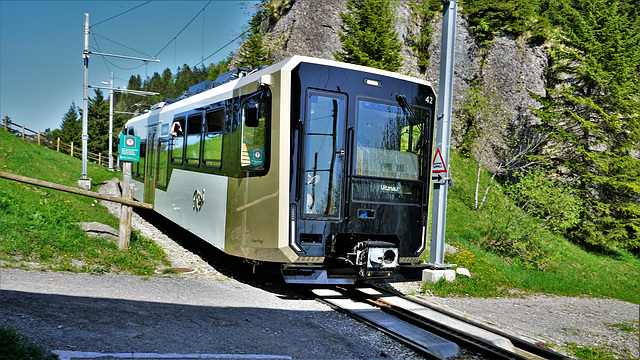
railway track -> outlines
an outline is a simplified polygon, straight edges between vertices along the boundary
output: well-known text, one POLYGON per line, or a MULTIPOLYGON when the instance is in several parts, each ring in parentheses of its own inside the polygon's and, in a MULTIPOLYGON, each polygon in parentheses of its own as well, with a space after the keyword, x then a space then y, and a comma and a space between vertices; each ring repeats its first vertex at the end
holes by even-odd
POLYGON ((340 311, 382 331, 412 348, 429 359, 445 359, 455 357, 462 349, 481 354, 486 359, 571 359, 563 355, 542 347, 459 317, 403 296, 391 293, 385 290, 373 287, 334 287, 309 290, 316 299, 340 311))

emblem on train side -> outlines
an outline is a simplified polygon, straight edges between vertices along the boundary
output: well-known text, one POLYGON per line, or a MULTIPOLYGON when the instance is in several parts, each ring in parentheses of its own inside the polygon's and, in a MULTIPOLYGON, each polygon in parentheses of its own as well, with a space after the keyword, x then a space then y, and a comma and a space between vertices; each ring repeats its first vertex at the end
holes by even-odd
POLYGON ((193 209, 196 213, 200 211, 204 203, 205 199, 205 189, 202 189, 202 192, 196 189, 194 192, 193 197, 193 209))

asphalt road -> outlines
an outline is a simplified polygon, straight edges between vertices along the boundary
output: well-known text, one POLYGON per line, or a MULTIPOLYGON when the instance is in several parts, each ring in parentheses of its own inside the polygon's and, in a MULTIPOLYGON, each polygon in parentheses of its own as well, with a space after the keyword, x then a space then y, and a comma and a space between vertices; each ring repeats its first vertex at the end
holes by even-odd
POLYGON ((410 358, 416 355, 380 333, 350 319, 313 300, 300 299, 292 292, 257 288, 232 279, 217 279, 190 277, 142 277, 110 274, 100 275, 18 270, 2 268, 0 272, 0 323, 6 322, 18 328, 19 332, 53 350, 122 354, 143 353, 168 354, 212 354, 219 358, 371 359, 380 358, 410 358))

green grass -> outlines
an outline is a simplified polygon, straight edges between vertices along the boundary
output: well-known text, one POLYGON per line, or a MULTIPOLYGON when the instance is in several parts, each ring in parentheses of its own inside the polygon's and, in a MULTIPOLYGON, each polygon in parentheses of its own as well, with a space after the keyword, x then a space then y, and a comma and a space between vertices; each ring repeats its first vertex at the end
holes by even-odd
MULTIPOLYGON (((509 254, 488 252, 486 246, 492 226, 504 223, 509 213, 502 185, 494 183, 487 202, 480 211, 474 211, 474 190, 477 170, 475 162, 452 151, 451 158, 451 169, 456 186, 449 190, 447 216, 447 243, 462 249, 456 254, 446 254, 445 261, 470 269, 472 278, 461 276, 454 282, 441 282, 434 284, 425 284, 425 290, 429 290, 440 296, 458 295, 480 297, 508 296, 512 294, 539 293, 572 296, 588 296, 611 297, 640 305, 640 258, 631 254, 622 252, 612 255, 606 255, 590 252, 545 229, 538 231, 534 238, 542 254, 533 265, 509 254)), ((490 175, 485 172, 482 178, 483 184, 487 183, 490 175)))
POLYGON ((19 359, 30 360, 50 360, 59 359, 59 357, 51 352, 41 345, 33 342, 18 333, 14 327, 5 324, 0 326, 0 360, 8 359, 15 360, 19 359))
POLYGON ((617 358, 612 351, 603 346, 582 346, 572 342, 569 342, 564 344, 562 348, 571 353, 578 358, 584 360, 612 360, 617 358))
MULTIPOLYGON (((88 237, 77 225, 81 222, 99 222, 118 229, 119 220, 92 198, 34 186, 0 178, 0 260, 4 261, 5 266, 24 267, 26 263, 41 263, 46 269, 95 273, 118 272, 142 275, 152 274, 155 269, 168 264, 164 252, 153 241, 144 238, 134 231, 132 235, 130 248, 119 252, 115 243, 99 238, 88 237)), ((1 129, 0 134, 0 170, 6 172, 74 187, 78 187, 77 181, 81 176, 82 165, 80 160, 22 140, 1 129)), ((88 175, 92 180, 92 191, 96 191, 104 181, 119 175, 95 164, 88 164, 88 175)))

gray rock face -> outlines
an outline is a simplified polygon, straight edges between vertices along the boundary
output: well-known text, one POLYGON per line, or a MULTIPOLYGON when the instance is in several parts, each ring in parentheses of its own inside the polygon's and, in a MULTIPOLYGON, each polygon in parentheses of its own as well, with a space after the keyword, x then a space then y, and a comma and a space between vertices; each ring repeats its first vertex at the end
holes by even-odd
MULTIPOLYGON (((461 108, 467 99, 467 89, 477 82, 486 93, 495 93, 507 118, 498 133, 510 126, 524 128, 537 122, 530 109, 539 106, 527 91, 543 95, 545 84, 544 70, 548 64, 546 49, 540 46, 531 46, 512 37, 506 36, 498 36, 488 49, 479 51, 467 22, 458 11, 456 38, 453 113, 453 126, 452 146, 459 146, 465 131, 460 119, 461 108)), ((347 0, 294 0, 275 25, 266 34, 272 50, 272 60, 276 62, 294 55, 302 55, 334 60, 333 53, 340 50, 342 45, 339 39, 339 33, 341 24, 340 13, 346 11, 347 0)), ((428 80, 432 83, 437 93, 439 78, 442 23, 440 15, 435 16, 433 23, 432 43, 430 47, 431 59, 425 73, 421 74, 417 65, 417 56, 410 46, 412 37, 420 31, 412 16, 412 11, 408 0, 400 0, 397 10, 398 19, 396 30, 404 45, 402 52, 403 67, 399 72, 428 80)), ((494 138, 497 147, 504 147, 499 138, 494 138)), ((496 160, 487 158, 486 161, 489 165, 496 160)))
POLYGON ((341 21, 340 12, 345 12, 347 0, 299 0, 294 2, 288 12, 282 16, 268 34, 276 48, 272 55, 274 63, 290 56, 301 55, 334 60, 333 52, 340 50, 342 45, 339 39, 339 34, 341 21))

